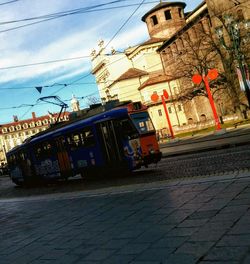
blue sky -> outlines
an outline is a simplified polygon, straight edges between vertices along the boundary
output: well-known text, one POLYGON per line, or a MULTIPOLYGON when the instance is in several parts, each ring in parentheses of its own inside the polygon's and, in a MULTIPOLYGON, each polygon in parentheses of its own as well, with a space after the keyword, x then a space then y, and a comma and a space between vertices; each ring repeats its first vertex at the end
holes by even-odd
MULTIPOLYGON (((87 107, 89 102, 88 98, 99 98, 98 91, 94 78, 91 74, 91 61, 89 56, 92 49, 96 48, 99 40, 102 39, 107 43, 114 37, 107 49, 108 52, 113 46, 116 50, 122 50, 127 47, 137 44, 149 38, 146 25, 140 20, 143 15, 160 1, 146 0, 116 36, 118 30, 138 7, 143 0, 97 0, 0 0, 0 110, 0 124, 8 123, 13 121, 13 115, 17 115, 19 119, 26 119, 31 118, 31 112, 36 112, 37 116, 44 115, 49 112, 59 112, 61 107, 50 104, 37 103, 38 98, 46 96, 57 95, 62 100, 69 104, 72 94, 81 98, 80 103, 81 108, 87 107), (70 10, 80 9, 86 11, 81 13, 48 20, 41 19, 17 21, 70 10), (23 65, 81 57, 80 59, 68 60, 55 63, 48 63, 24 67, 23 65), (40 95, 35 87, 43 87, 40 95), (95 8, 89 7, 105 4, 95 8), (28 26, 24 25, 39 22, 28 26)), ((186 0, 186 12, 194 9, 203 0, 186 0)))

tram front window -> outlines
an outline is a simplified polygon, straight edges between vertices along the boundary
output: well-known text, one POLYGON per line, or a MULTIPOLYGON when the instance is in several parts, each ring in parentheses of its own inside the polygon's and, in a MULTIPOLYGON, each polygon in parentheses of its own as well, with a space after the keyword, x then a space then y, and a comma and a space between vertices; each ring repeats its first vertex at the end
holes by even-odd
POLYGON ((141 112, 143 113, 139 113, 131 114, 131 117, 133 122, 140 133, 145 133, 154 131, 154 127, 152 122, 150 118, 148 113, 146 112, 141 112))
POLYGON ((138 137, 138 133, 133 124, 131 121, 132 120, 126 119, 122 119, 124 120, 120 120, 121 129, 121 133, 124 137, 129 139, 133 139, 138 137))

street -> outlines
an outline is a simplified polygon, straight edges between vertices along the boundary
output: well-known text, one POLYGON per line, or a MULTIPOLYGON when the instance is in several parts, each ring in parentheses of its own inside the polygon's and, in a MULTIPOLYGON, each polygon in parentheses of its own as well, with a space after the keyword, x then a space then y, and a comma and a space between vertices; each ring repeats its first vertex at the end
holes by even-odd
POLYGON ((1 226, 0 258, 2 264, 17 263, 157 263, 241 263, 248 264, 250 259, 250 212, 249 208, 250 200, 250 175, 242 177, 236 177, 192 179, 158 183, 129 186, 121 188, 107 188, 100 191, 82 192, 44 196, 8 199, 1 200, 1 226))
POLYGON ((144 264, 165 263, 199 263, 203 264, 220 263, 241 263, 246 264, 250 262, 250 150, 246 128, 226 134, 226 141, 233 145, 209 149, 202 149, 206 144, 209 148, 214 141, 212 136, 192 138, 186 144, 182 141, 168 143, 176 146, 171 150, 182 148, 187 150, 186 154, 178 155, 169 155, 168 148, 163 148, 164 157, 157 167, 153 167, 136 172, 130 177, 101 180, 85 181, 79 177, 65 182, 32 188, 15 187, 8 177, 0 177, 0 207, 1 221, 0 264, 45 263, 138 263, 144 264), (245 144, 239 141, 244 137, 245 144), (200 152, 195 148, 200 145, 200 152))

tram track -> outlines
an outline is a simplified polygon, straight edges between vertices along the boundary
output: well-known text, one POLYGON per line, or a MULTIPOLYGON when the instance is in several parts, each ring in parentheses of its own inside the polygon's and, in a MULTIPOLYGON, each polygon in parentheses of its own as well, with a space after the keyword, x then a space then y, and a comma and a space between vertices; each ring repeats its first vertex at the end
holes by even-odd
POLYGON ((46 186, 43 186, 31 188, 25 188, 17 187, 11 182, 9 178, 5 177, 0 177, 0 198, 21 197, 35 196, 40 195, 58 193, 62 193, 78 191, 82 191, 95 190, 103 188, 109 188, 143 183, 147 183, 184 178, 191 178, 217 175, 238 174, 243 172, 250 175, 250 144, 242 145, 229 148, 190 153, 188 154, 169 157, 165 157, 159 162, 157 166, 152 166, 149 168, 136 171, 130 176, 125 177, 117 176, 106 179, 84 180, 79 177, 73 178, 66 182, 62 181, 46 186))

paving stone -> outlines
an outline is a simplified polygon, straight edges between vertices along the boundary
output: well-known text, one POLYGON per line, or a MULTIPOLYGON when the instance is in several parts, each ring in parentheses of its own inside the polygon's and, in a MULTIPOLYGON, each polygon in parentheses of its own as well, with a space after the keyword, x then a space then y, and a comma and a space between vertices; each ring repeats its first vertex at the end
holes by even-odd
POLYGON ((250 236, 246 234, 243 234, 239 235, 225 235, 217 244, 217 246, 229 247, 238 246, 238 247, 243 246, 249 246, 250 248, 250 236))
POLYGON ((116 250, 106 250, 98 249, 93 252, 89 254, 88 255, 83 257, 84 262, 85 260, 98 261, 104 260, 108 258, 114 254, 116 250))
POLYGON ((187 254, 175 253, 169 255, 166 260, 164 260, 163 264, 193 264, 197 263, 198 259, 197 257, 191 254, 187 254))
POLYGON ((218 241, 226 232, 226 230, 224 229, 220 229, 214 230, 210 229, 205 226, 204 227, 199 229, 198 231, 194 233, 190 236, 189 241, 197 241, 195 242, 202 241, 209 241, 207 242, 218 241))
POLYGON ((200 242, 188 241, 184 243, 174 252, 177 254, 190 254, 195 257, 200 258, 206 254, 214 244, 213 242, 200 242))
POLYGON ((145 232, 139 236, 134 240, 134 243, 152 243, 158 240, 164 236, 164 234, 161 230, 157 230, 158 229, 154 230, 150 230, 145 232))
POLYGON ((247 199, 235 199, 230 202, 231 207, 232 206, 245 205, 249 205, 250 203, 250 198, 245 198, 247 199))
POLYGON ((177 227, 172 229, 166 234, 166 236, 171 237, 183 237, 190 236, 198 230, 200 228, 194 227, 192 227, 186 228, 177 227))
POLYGON ((175 211, 171 214, 165 218, 159 223, 163 224, 178 224, 180 223, 189 216, 192 212, 193 211, 185 210, 179 210, 175 211))
POLYGON ((148 249, 143 252, 136 257, 135 260, 136 261, 165 261, 168 257, 173 251, 173 249, 171 248, 165 248, 163 249, 148 249))
POLYGON ((164 237, 160 239, 154 243, 153 242, 152 248, 164 248, 168 247, 173 248, 177 248, 185 242, 189 237, 187 236, 182 236, 180 237, 164 237))
MULTIPOLYGON (((221 261, 200 261, 197 263, 202 264, 226 264, 229 262, 221 261)), ((234 261, 230 261, 230 264, 237 264, 240 262, 234 261)))
POLYGON ((244 258, 241 263, 244 264, 249 264, 250 262, 250 252, 247 252, 249 253, 245 256, 244 257, 244 258))
POLYGON ((231 235, 250 234, 250 222, 242 222, 240 221, 238 222, 234 225, 232 227, 229 232, 227 233, 231 235))
POLYGON ((106 243, 100 246, 100 248, 105 249, 120 249, 127 245, 128 245, 131 240, 132 239, 113 239, 111 240, 110 240, 106 243))
MULTIPOLYGON (((120 255, 114 254, 116 255, 113 255, 106 260, 105 260, 100 263, 105 264, 123 264, 134 263, 132 264, 136 263, 134 261, 135 255, 120 255)), ((83 261, 82 263, 83 264, 83 261)), ((84 263, 85 264, 85 261, 84 263)))
POLYGON ((204 223, 207 223, 209 219, 197 219, 189 220, 191 219, 186 219, 178 225, 178 228, 183 227, 183 228, 186 227, 200 227, 204 225, 206 224, 204 223))
POLYGON ((218 210, 209 210, 205 211, 203 210, 201 211, 197 211, 193 213, 193 214, 188 217, 189 220, 200 219, 208 219, 214 217, 218 212, 218 210))
POLYGON ((213 247, 204 258, 204 261, 208 261, 206 260, 213 261, 223 261, 229 263, 232 261, 239 261, 246 253, 248 249, 247 247, 213 247))
POLYGON ((132 262, 130 263, 132 264, 162 264, 162 261, 134 261, 132 262))
POLYGON ((139 243, 141 244, 135 243, 131 243, 129 244, 117 251, 116 250, 116 254, 125 255, 133 254, 133 255, 142 253, 145 250, 150 247, 150 243, 139 243))

